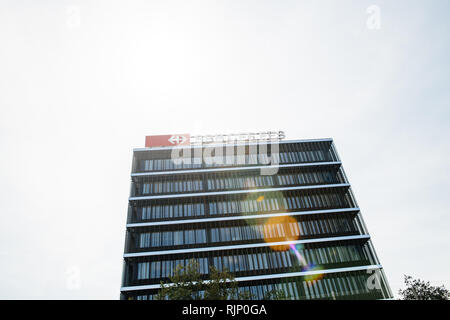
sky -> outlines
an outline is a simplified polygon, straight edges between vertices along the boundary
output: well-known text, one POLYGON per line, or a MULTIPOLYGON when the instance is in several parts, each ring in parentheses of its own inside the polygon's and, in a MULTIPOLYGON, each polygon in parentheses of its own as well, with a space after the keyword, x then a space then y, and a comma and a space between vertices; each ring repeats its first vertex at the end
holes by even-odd
POLYGON ((0 275, 0 299, 119 299, 132 154, 132 148, 144 147, 144 135, 177 133, 208 134, 284 130, 288 139, 333 138, 393 292, 398 293, 405 273, 450 288, 450 219, 448 198, 450 183, 450 63, 450 2, 443 0, 424 1, 408 0, 384 1, 285 0, 161 1, 66 1, 0 0, 0 275))

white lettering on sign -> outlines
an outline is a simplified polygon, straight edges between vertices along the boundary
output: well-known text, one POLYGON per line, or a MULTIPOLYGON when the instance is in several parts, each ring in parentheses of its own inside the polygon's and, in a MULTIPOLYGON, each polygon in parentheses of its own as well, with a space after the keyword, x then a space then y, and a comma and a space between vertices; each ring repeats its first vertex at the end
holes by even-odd
POLYGON ((233 134, 215 135, 195 136, 191 136, 190 144, 199 144, 222 143, 232 143, 245 142, 268 141, 277 141, 281 140, 285 138, 285 133, 282 131, 266 131, 268 132, 247 133, 233 134))

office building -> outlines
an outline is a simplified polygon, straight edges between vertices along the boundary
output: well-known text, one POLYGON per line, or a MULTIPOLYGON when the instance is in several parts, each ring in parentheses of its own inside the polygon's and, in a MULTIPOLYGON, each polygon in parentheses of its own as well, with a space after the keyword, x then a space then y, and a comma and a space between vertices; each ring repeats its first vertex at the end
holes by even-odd
POLYGON ((260 140, 228 141, 224 144, 217 144, 214 140, 193 144, 191 138, 170 137, 168 146, 153 146, 134 150, 133 156, 121 295, 122 299, 152 300, 159 289, 160 281, 167 281, 177 265, 184 265, 192 258, 199 263, 200 271, 207 280, 211 265, 221 270, 227 269, 234 274, 241 290, 250 292, 255 299, 262 299, 270 290, 283 290, 289 298, 301 300, 306 299, 384 299, 393 297, 373 246, 332 139, 302 140, 260 140), (213 147, 225 161, 211 161, 213 147), (174 161, 174 152, 189 157, 189 161, 174 161), (263 169, 274 169, 264 173, 263 169))

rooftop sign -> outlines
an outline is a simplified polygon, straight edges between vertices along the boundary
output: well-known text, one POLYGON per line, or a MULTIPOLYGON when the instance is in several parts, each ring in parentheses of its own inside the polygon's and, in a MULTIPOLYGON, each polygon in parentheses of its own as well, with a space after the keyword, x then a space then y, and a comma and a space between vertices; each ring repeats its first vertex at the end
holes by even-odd
POLYGON ((191 144, 197 144, 220 143, 218 144, 225 143, 250 142, 281 140, 285 138, 285 133, 282 131, 265 131, 267 132, 248 133, 244 133, 215 135, 193 136, 191 138, 191 144))
POLYGON ((285 138, 285 133, 282 131, 265 131, 267 132, 247 133, 228 134, 208 135, 189 136, 190 134, 159 135, 146 136, 145 147, 161 147, 168 146, 168 147, 189 145, 208 144, 222 144, 233 143, 271 141, 278 141, 285 138))
POLYGON ((173 135, 158 135, 146 136, 145 142, 145 146, 146 148, 151 147, 174 146, 186 145, 190 145, 190 134, 175 134, 173 135))

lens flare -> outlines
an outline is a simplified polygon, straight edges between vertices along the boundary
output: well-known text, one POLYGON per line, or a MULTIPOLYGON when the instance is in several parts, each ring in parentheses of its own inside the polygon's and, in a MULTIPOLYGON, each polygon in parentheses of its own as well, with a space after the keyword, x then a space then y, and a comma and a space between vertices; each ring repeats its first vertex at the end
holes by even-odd
MULTIPOLYGON (((324 275, 323 273, 319 273, 317 274, 316 274, 305 276, 305 280, 313 282, 321 279, 325 276, 324 275)), ((320 266, 310 265, 306 271, 319 271, 324 269, 320 266)))
MULTIPOLYGON (((290 216, 279 216, 275 217, 272 217, 266 220, 263 230, 264 232, 264 238, 267 243, 277 242, 282 241, 295 241, 299 239, 299 234, 296 229, 297 221, 296 219, 290 216)), ((272 249, 278 251, 285 251, 289 250, 289 245, 288 244, 284 245, 279 245, 271 246, 272 249)))
MULTIPOLYGON (((279 192, 270 192, 270 194, 266 194, 263 192, 249 192, 246 197, 241 200, 243 205, 242 210, 242 214, 262 214, 274 212, 285 212, 284 197, 283 193, 278 191, 279 192), (245 208, 250 209, 250 211, 246 211, 245 208)), ((254 184, 253 180, 248 180, 245 184, 246 190, 252 191, 258 189, 254 184)))
MULTIPOLYGON (((290 243, 289 247, 294 254, 297 258, 301 267, 302 272, 311 271, 316 271, 323 270, 323 267, 312 264, 308 264, 306 260, 301 254, 298 250, 303 248, 301 244, 295 245, 290 243)), ((316 274, 305 276, 305 281, 314 281, 322 279, 324 275, 324 273, 320 274, 316 274)))
MULTIPOLYGON (((301 267, 307 266, 307 263, 303 256, 300 253, 297 248, 295 244, 290 244, 289 247, 295 255, 297 258, 301 267)), ((297 245, 300 246, 302 245, 297 245)))

